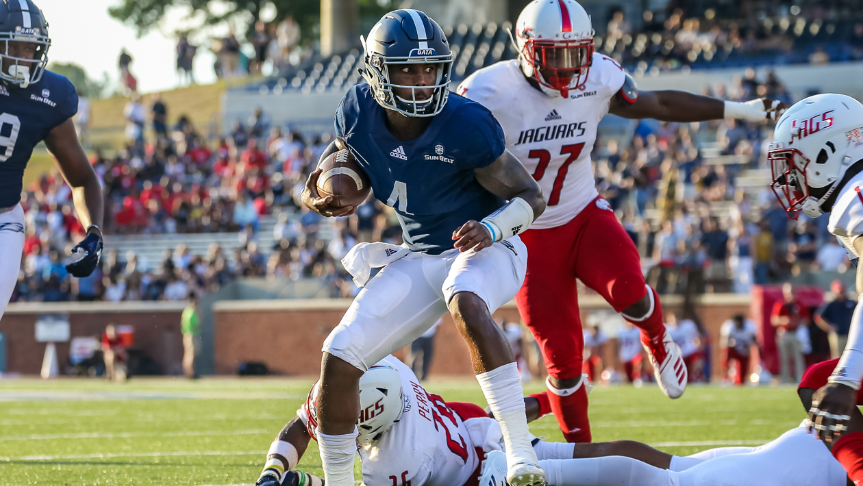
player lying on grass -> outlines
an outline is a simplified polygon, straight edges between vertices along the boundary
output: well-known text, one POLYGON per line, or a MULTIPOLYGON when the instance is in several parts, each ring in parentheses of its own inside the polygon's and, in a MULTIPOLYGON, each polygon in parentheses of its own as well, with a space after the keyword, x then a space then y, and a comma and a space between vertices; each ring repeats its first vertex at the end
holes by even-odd
MULTIPOLYGON (((447 486, 476 485, 484 453, 502 450, 503 439, 500 427, 480 406, 471 403, 447 402, 439 396, 426 391, 410 368, 394 357, 390 356, 368 369, 360 381, 361 408, 357 451, 362 462, 363 483, 368 486, 410 485, 415 486, 447 486)), ((317 416, 316 403, 318 388, 316 384, 294 419, 283 428, 269 450, 266 465, 257 483, 262 486, 289 485, 321 485, 323 480, 306 473, 293 470, 303 456, 311 439, 316 439, 317 416)), ((592 444, 551 443, 533 439, 534 448, 540 460, 611 455, 625 455, 638 458, 660 467, 671 457, 642 444, 626 441, 592 444)), ((528 422, 551 413, 547 393, 524 397, 528 422)))
MULTIPOLYGON (((809 434, 808 418, 801 426, 786 432, 777 439, 759 447, 730 447, 707 450, 687 457, 671 456, 637 443, 628 444, 628 450, 637 450, 638 445, 651 451, 656 463, 652 465, 632 458, 614 454, 604 457, 540 461, 549 486, 840 486, 851 485, 842 466, 823 445, 809 434)), ((505 486, 506 459, 497 451, 489 453, 483 465, 483 472, 478 486, 505 486)), ((578 444, 576 454, 581 450, 595 444, 578 444)))
MULTIPOLYGON (((427 392, 409 368, 391 355, 372 367, 362 377, 360 387, 362 413, 359 425, 358 453, 362 462, 363 483, 368 486, 480 485, 492 486, 505 484, 506 462, 502 451, 502 438, 499 425, 479 406, 470 403, 446 402, 439 396, 427 392), (489 454, 480 480, 480 464, 485 454, 489 454)), ((550 486, 617 486, 716 485, 721 484, 771 486, 845 486, 845 474, 841 466, 819 442, 806 435, 806 427, 800 427, 761 447, 737 447, 713 449, 687 457, 672 456, 635 441, 578 444, 552 443, 534 439, 533 444, 550 486)), ((317 383, 295 418, 283 428, 269 450, 266 465, 256 485, 263 486, 322 485, 322 480, 307 473, 294 470, 316 433, 317 383)), ((528 421, 533 421, 551 412, 547 393, 524 397, 528 421)))

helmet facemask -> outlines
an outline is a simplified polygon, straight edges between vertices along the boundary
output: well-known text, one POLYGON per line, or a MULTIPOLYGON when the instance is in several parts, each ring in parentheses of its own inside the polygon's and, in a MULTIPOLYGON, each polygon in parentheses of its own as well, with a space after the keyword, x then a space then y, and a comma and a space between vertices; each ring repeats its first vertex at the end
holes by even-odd
POLYGON ((0 80, 6 84, 25 88, 40 81, 48 62, 47 52, 51 44, 50 38, 38 29, 32 29, 27 33, 22 33, 22 29, 18 27, 16 32, 6 32, 0 33, 0 57, 3 67, 0 71, 0 80), (11 42, 20 42, 36 44, 35 57, 31 59, 11 56, 9 47, 11 42))
POLYGON ((525 42, 521 54, 524 63, 528 64, 532 75, 540 85, 560 93, 561 97, 568 98, 570 89, 583 89, 587 81, 594 48, 593 38, 589 39, 568 41, 543 41, 529 40, 525 42))
POLYGON ((768 160, 771 166, 773 182, 771 188, 790 219, 796 220, 803 209, 805 203, 810 196, 807 183, 806 170, 810 161, 797 149, 781 147, 781 144, 772 144, 768 154, 768 160))
POLYGON ((386 58, 376 53, 366 54, 365 70, 361 73, 373 89, 377 102, 386 108, 400 113, 405 116, 412 117, 433 117, 442 111, 448 99, 452 64, 452 54, 442 56, 386 58), (397 69, 402 66, 412 64, 432 64, 436 66, 435 84, 427 86, 416 86, 393 84, 391 80, 390 69, 397 69), (417 91, 433 89, 432 96, 427 99, 417 100, 417 91), (411 96, 409 100, 395 95, 394 89, 405 89, 410 90, 411 96))

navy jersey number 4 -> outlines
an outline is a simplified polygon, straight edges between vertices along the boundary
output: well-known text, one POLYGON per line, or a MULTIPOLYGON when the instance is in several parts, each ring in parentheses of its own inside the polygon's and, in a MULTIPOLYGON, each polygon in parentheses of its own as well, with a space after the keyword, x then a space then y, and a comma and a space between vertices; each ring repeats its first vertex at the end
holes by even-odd
POLYGON ((13 206, 19 202, 23 186, 22 183, 24 171, 36 145, 44 140, 52 130, 69 119, 77 113, 78 98, 73 85, 64 77, 46 70, 40 81, 25 88, 15 86, 9 87, 0 82, 0 208, 13 206))
POLYGON ((358 162, 369 177, 376 198, 395 209, 403 230, 404 241, 411 250, 437 254, 453 248, 452 233, 469 220, 479 221, 499 208, 504 202, 480 185, 474 174, 475 169, 486 167, 500 157, 505 149, 504 132, 491 112, 479 104, 452 93, 442 111, 435 117, 422 135, 414 140, 402 141, 395 138, 385 126, 386 111, 373 99, 368 83, 350 88, 336 112, 335 133, 344 139, 358 162))

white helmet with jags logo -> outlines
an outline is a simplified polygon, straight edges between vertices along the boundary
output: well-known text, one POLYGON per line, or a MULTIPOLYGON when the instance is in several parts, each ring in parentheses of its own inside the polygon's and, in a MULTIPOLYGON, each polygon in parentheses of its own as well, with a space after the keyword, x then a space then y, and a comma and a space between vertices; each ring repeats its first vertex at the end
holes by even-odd
POLYGON ((357 442, 361 447, 377 440, 396 423, 401 419, 405 404, 400 374, 396 367, 385 358, 368 369, 361 378, 359 383, 360 399, 360 416, 357 424, 359 432, 357 442))
POLYGON ((521 69, 527 77, 536 81, 543 92, 550 96, 568 98, 570 90, 583 88, 587 80, 594 50, 594 33, 590 17, 579 3, 574 0, 534 0, 523 9, 516 22, 515 31, 521 69))
MULTIPOLYGON (((362 447, 377 440, 396 423, 401 419, 405 404, 400 374, 396 367, 385 358, 368 369, 362 376, 359 383, 360 401, 360 416, 357 423, 359 432, 357 443, 362 447)), ((317 406, 319 391, 319 383, 315 383, 307 398, 306 407, 308 415, 308 433, 317 440, 318 417, 317 406)))
POLYGON ((857 148, 863 146, 863 105, 851 97, 839 94, 820 94, 801 100, 785 112, 775 127, 774 140, 769 146, 768 159, 771 165, 773 182, 770 186, 790 217, 795 220, 801 211, 808 216, 814 218, 831 211, 838 192, 850 178, 860 172, 863 164, 857 164, 863 152, 855 153, 857 148))

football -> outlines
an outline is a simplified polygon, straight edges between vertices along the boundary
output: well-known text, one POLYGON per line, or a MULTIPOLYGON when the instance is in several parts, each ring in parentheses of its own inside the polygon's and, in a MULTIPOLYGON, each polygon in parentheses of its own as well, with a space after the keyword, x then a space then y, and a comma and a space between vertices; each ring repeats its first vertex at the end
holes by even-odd
POLYGON ((329 196, 333 198, 332 206, 337 207, 358 206, 362 204, 369 195, 371 187, 368 177, 356 161, 352 153, 346 149, 342 149, 328 156, 319 167, 322 171, 317 182, 317 188, 322 199, 329 196))

